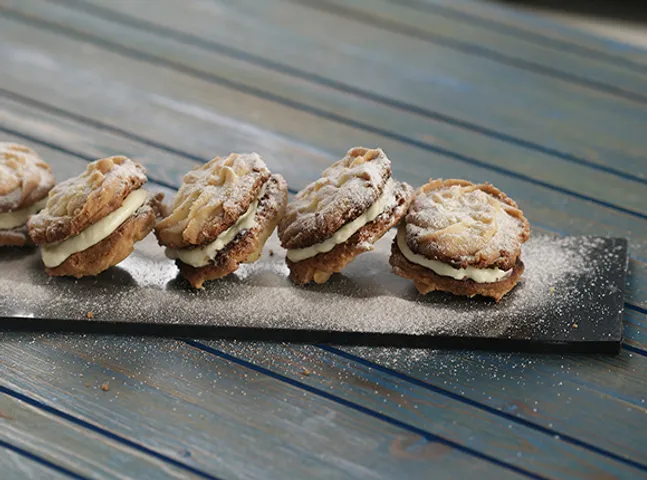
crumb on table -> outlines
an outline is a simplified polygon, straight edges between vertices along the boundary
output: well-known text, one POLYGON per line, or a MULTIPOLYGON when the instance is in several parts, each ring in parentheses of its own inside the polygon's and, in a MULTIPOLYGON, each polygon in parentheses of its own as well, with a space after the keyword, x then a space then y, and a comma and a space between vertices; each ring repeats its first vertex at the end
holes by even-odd
POLYGON ((312 373, 307 369, 305 368, 304 367, 300 373, 305 376, 308 376, 312 373))
POLYGON ((89 319, 93 319, 94 317, 94 313, 92 311, 88 311, 87 314, 87 318, 89 319))
POLYGON ((103 391, 108 391, 109 389, 109 385, 107 382, 102 384, 101 389, 103 391))
POLYGON ((269 256, 273 256, 274 254, 273 250, 270 249, 268 253, 269 253, 269 256))

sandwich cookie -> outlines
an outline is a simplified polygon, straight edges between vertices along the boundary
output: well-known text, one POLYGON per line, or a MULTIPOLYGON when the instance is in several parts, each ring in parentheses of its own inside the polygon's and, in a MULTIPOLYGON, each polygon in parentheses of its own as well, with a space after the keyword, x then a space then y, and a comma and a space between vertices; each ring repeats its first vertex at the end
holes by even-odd
POLYGON ((48 193, 54 186, 55 182, 54 176, 49 166, 31 149, 22 145, 0 141, 0 246, 23 246, 32 244, 27 232, 26 224, 30 216, 44 208, 48 193))
POLYGON ((45 207, 41 212, 31 217, 28 223, 29 235, 36 244, 42 246, 42 258, 49 276, 73 276, 78 278, 90 275, 96 275, 123 260, 133 251, 134 244, 147 236, 152 230, 161 211, 162 193, 153 194, 141 187, 147 180, 144 167, 123 156, 115 156, 91 162, 82 174, 64 181, 52 189, 45 207))
POLYGON ((166 255, 175 261, 181 273, 194 288, 202 288, 204 281, 217 279, 236 271, 241 263, 252 263, 260 258, 265 243, 273 231, 284 212, 287 201, 287 184, 280 175, 272 174, 258 153, 244 154, 232 153, 226 158, 217 157, 186 174, 182 185, 172 203, 169 214, 158 223, 155 230, 159 243, 166 248, 166 255))
POLYGON ((392 246, 391 264, 395 273, 405 278, 413 280, 418 291, 423 294, 433 291, 445 291, 458 295, 472 297, 476 295, 491 297, 497 302, 517 284, 525 268, 520 258, 522 244, 530 237, 529 223, 515 202, 490 184, 475 184, 462 180, 432 180, 419 189, 404 222, 400 225, 392 246))
POLYGON ((335 163, 323 172, 322 177, 297 194, 296 199, 288 205, 285 216, 279 225, 279 236, 283 246, 287 251, 286 260, 291 272, 290 277, 296 284, 306 284, 313 281, 320 284, 326 282, 333 273, 340 272, 358 255, 373 249, 373 244, 378 240, 405 215, 413 196, 413 189, 408 185, 392 179, 390 161, 382 150, 357 147, 348 151, 345 157, 335 163))

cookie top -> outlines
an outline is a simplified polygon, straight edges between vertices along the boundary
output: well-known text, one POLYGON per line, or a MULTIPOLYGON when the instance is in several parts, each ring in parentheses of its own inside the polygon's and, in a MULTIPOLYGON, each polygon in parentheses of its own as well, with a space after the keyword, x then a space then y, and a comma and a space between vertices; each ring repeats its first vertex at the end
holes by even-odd
POLYGON ((450 264, 457 268, 473 267, 484 268, 496 267, 507 271, 514 266, 522 245, 529 237, 530 233, 529 223, 515 202, 490 184, 473 184, 469 181, 450 179, 433 179, 417 191, 415 199, 406 218, 406 241, 411 250, 428 258, 450 264))
POLYGON ((6 142, 0 142, 0 213, 18 210, 32 205, 45 197, 55 184, 55 180, 50 167, 31 149, 22 145, 6 142))
POLYGON ((348 151, 344 158, 336 162, 324 171, 321 178, 310 184, 297 194, 296 199, 288 204, 285 215, 279 225, 279 237, 284 248, 289 249, 305 248, 321 242, 332 236, 339 228, 363 214, 380 196, 391 174, 390 161, 381 149, 369 149, 362 147, 356 147, 348 151))
POLYGON ((126 197, 133 191, 141 187, 147 180, 144 167, 124 156, 114 156, 89 163, 86 170, 80 175, 61 182, 51 190, 45 209, 30 218, 28 223, 29 233, 34 242, 39 245, 60 242, 80 232, 120 207, 126 197))
POLYGON ((208 244, 216 240, 219 234, 231 227, 257 197, 263 185, 269 178, 271 173, 258 153, 242 154, 231 153, 227 158, 216 157, 207 163, 192 170, 184 176, 183 183, 172 203, 169 215, 158 223, 155 232, 160 244, 175 249, 179 249, 208 244))

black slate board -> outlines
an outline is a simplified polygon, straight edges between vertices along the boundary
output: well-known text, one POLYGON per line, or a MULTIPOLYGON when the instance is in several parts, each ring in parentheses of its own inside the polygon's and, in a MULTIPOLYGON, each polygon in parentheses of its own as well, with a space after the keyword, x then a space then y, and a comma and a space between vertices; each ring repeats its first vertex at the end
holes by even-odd
POLYGON ((175 265, 165 257, 152 235, 136 246, 135 252, 121 264, 98 276, 80 279, 49 278, 44 272, 37 249, 3 249, 0 253, 0 316, 3 329, 38 331, 62 331, 230 338, 254 340, 445 348, 489 348, 515 350, 617 352, 622 338, 623 291, 627 267, 627 243, 625 239, 594 237, 534 237, 525 245, 522 257, 527 266, 523 282, 498 304, 481 298, 466 299, 442 293, 419 296, 410 282, 393 274, 388 263, 393 231, 376 244, 375 251, 362 255, 341 274, 334 276, 327 284, 297 287, 288 280, 283 251, 274 236, 270 238, 261 261, 243 267, 235 274, 207 285, 204 291, 194 291, 178 276, 175 265))

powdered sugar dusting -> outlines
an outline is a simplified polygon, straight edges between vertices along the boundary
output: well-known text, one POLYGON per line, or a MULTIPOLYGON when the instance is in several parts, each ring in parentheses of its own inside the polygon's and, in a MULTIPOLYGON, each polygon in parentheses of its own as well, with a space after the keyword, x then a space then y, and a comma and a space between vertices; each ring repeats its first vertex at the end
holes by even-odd
POLYGON ((522 256, 526 269, 522 282, 498 304, 477 298, 471 300, 444 294, 419 295, 410 282, 393 274, 388 263, 392 231, 386 237, 376 244, 374 252, 358 257, 342 275, 336 275, 325 285, 296 287, 289 280, 283 252, 275 235, 271 237, 259 262, 245 266, 225 279, 209 283, 204 291, 192 291, 178 274, 175 265, 166 258, 152 236, 137 245, 135 253, 118 266, 97 277, 78 280, 62 278, 49 279, 43 271, 37 252, 24 253, 14 250, 0 254, 4 265, 0 279, 0 315, 87 320, 87 312, 93 312, 93 321, 142 322, 225 326, 407 334, 414 335, 457 335, 526 338, 540 329, 557 337, 572 326, 573 312, 586 308, 591 322, 614 313, 605 298, 615 296, 621 286, 608 279, 606 271, 626 262, 624 246, 619 244, 599 256, 602 247, 610 246, 609 239, 535 236, 525 244, 522 256))

